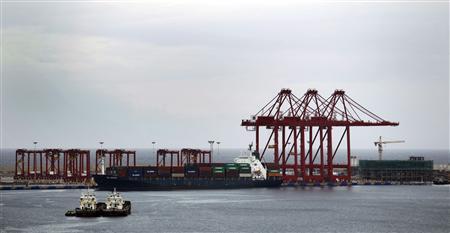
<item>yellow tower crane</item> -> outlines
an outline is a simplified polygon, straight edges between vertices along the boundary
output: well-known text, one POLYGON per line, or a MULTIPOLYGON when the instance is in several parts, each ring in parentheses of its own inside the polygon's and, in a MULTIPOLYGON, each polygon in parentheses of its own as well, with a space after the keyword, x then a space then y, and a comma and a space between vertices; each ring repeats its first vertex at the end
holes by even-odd
POLYGON ((380 160, 382 160, 383 144, 398 143, 405 143, 405 140, 399 140, 387 141, 383 141, 381 136, 380 136, 378 141, 376 141, 375 140, 374 145, 378 147, 379 159, 380 160))

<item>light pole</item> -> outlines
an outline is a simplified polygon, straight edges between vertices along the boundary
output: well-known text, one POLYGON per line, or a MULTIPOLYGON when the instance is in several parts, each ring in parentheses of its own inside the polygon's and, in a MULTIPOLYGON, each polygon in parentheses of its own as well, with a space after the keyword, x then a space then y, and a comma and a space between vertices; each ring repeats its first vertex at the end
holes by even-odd
POLYGON ((34 146, 34 151, 33 162, 33 166, 34 172, 33 170, 34 174, 34 179, 36 179, 36 169, 37 171, 36 166, 36 145, 39 143, 36 141, 33 142, 34 146))
POLYGON ((215 142, 217 143, 217 155, 218 157, 220 153, 219 149, 219 146, 221 142, 219 141, 215 142))
POLYGON ((210 144, 211 158, 213 154, 213 146, 214 142, 215 141, 211 140, 207 142, 210 144))
POLYGON ((101 165, 101 174, 104 175, 105 175, 105 160, 103 150, 103 146, 104 142, 102 141, 99 142, 101 148, 100 151, 101 163, 100 161, 101 165))
POLYGON ((153 156, 155 159, 155 147, 156 141, 152 141, 153 152, 153 156))

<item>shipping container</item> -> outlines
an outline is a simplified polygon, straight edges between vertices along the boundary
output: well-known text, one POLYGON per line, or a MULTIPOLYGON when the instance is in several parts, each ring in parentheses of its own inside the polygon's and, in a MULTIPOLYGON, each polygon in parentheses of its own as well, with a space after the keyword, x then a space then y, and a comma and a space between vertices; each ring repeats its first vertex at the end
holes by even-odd
POLYGON ((280 177, 281 175, 279 172, 275 173, 269 172, 268 171, 267 176, 272 177, 280 177))
POLYGON ((240 167, 239 172, 240 173, 251 173, 251 168, 249 167, 240 167))
POLYGON ((172 167, 172 173, 183 173, 184 175, 184 167, 172 167))
POLYGON ((175 178, 181 178, 185 177, 185 174, 183 173, 172 173, 172 177, 175 178))
POLYGON ((211 172, 213 168, 211 167, 199 167, 199 171, 207 171, 211 172))
POLYGON ((154 178, 158 177, 158 168, 156 167, 144 167, 143 170, 143 176, 146 178, 154 178))
POLYGON ((196 166, 188 166, 190 167, 185 167, 184 169, 184 173, 198 173, 198 169, 200 169, 196 166))
POLYGON ((158 167, 158 176, 161 177, 170 177, 171 175, 171 168, 169 167, 158 167))
POLYGON ((142 168, 140 167, 128 167, 127 171, 128 175, 128 177, 141 177, 142 175, 142 168))
POLYGON ((186 170, 185 177, 190 178, 198 178, 199 174, 197 171, 192 170, 188 170, 187 172, 186 170))
POLYGON ((214 173, 213 172, 212 177, 216 179, 216 178, 220 178, 221 179, 225 178, 225 173, 223 172, 217 172, 219 173, 214 173))
POLYGON ((115 167, 110 167, 106 168, 106 172, 105 170, 106 175, 117 176, 118 174, 118 169, 115 167))
POLYGON ((197 165, 195 164, 187 164, 185 167, 184 174, 185 172, 185 177, 192 178, 198 178, 199 174, 198 173, 198 169, 199 169, 197 165))
POLYGON ((199 175, 200 178, 211 178, 213 176, 211 172, 207 173, 208 172, 200 172, 199 175))
POLYGON ((244 178, 251 178, 252 176, 252 174, 250 173, 241 173, 240 172, 239 177, 244 178))
POLYGON ((234 178, 239 177, 239 173, 237 169, 227 169, 226 172, 226 177, 229 178, 234 178))
POLYGON ((210 167, 199 167, 199 177, 203 178, 207 178, 211 177, 212 173, 212 168, 210 167))
POLYGON ((198 170, 196 169, 186 169, 185 172, 185 174, 197 174, 198 172, 198 170))
POLYGON ((239 173, 239 169, 237 165, 233 166, 229 165, 225 167, 226 176, 234 176, 232 177, 236 176, 237 177, 239 173))
POLYGON ((118 176, 121 177, 126 177, 127 173, 127 169, 124 167, 119 167, 118 170, 118 176))
POLYGON ((213 167, 213 171, 212 169, 213 174, 218 173, 225 173, 225 168, 223 167, 213 167))

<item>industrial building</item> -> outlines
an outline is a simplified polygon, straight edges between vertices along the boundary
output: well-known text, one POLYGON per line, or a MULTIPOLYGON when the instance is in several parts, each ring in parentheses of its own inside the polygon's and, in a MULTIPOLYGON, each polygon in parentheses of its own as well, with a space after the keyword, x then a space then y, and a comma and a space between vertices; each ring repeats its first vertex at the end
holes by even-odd
POLYGON ((358 172, 361 179, 367 181, 397 182, 402 183, 429 182, 433 181, 433 160, 425 160, 424 157, 410 157, 410 160, 359 160, 359 167, 358 172))

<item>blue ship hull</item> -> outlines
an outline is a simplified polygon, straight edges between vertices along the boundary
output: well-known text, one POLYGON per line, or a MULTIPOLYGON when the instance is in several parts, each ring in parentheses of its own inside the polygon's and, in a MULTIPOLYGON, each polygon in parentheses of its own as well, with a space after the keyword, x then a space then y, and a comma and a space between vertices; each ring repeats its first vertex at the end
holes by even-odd
POLYGON ((270 187, 280 187, 283 181, 277 177, 267 180, 253 180, 249 178, 221 179, 216 179, 212 178, 208 179, 204 178, 159 178, 147 179, 140 177, 122 177, 103 175, 94 175, 94 179, 97 184, 97 189, 102 190, 112 190, 115 188, 120 191, 139 191, 162 190, 172 190, 195 189, 236 189, 247 188, 270 187))

